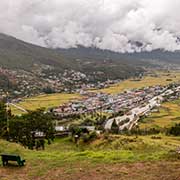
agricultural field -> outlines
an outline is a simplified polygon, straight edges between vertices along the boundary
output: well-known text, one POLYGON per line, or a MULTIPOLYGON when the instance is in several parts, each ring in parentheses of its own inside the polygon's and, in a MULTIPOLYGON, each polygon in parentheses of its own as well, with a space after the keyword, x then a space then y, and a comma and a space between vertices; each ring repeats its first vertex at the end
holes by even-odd
MULTIPOLYGON (((180 72, 170 72, 172 73, 166 72, 157 72, 152 74, 144 77, 140 80, 129 79, 121 82, 112 86, 111 87, 99 90, 91 90, 91 91, 108 93, 112 94, 116 94, 124 91, 127 90, 135 88, 140 88, 148 86, 158 85, 158 84, 162 85, 166 85, 173 82, 177 82, 180 81, 180 72)), ((63 103, 65 103, 71 100, 76 99, 82 97, 78 94, 69 94, 57 93, 59 94, 44 95, 23 99, 23 101, 17 104, 19 106, 25 109, 30 110, 34 110, 38 108, 48 108, 57 106, 63 103)), ((22 111, 18 110, 18 109, 11 106, 12 112, 14 114, 19 115, 17 114, 22 114, 22 111)))
POLYGON ((5 168, 0 163, 0 179, 4 180, 8 179, 25 180, 43 179, 50 180, 54 180, 58 179, 63 180, 91 179, 96 180, 110 179, 137 180, 142 180, 148 177, 148 180, 165 179, 169 180, 178 179, 180 176, 180 161, 178 161, 177 157, 171 154, 170 152, 178 147, 180 143, 180 137, 168 137, 161 135, 159 139, 154 139, 150 136, 137 136, 139 137, 131 136, 107 135, 102 135, 97 139, 87 144, 82 144, 76 145, 68 138, 57 139, 50 145, 46 145, 46 149, 43 151, 34 151, 25 149, 20 145, 0 140, 0 153, 6 152, 7 153, 19 154, 26 159, 26 164, 24 167, 20 168, 14 165, 9 166, 5 168))
MULTIPOLYGON (((19 106, 27 110, 35 110, 39 108, 45 108, 45 109, 58 106, 64 103, 66 103, 72 100, 74 100, 80 98, 81 96, 77 94, 71 94, 55 93, 57 94, 53 94, 47 95, 48 94, 42 95, 41 95, 29 98, 23 99, 23 101, 17 104, 19 106)), ((22 114, 22 111, 19 110, 13 106, 11 106, 12 113, 17 115, 18 114, 22 114)))
POLYGON ((141 120, 140 127, 142 129, 146 129, 156 127, 169 127, 175 124, 176 123, 180 123, 180 99, 178 100, 177 100, 170 102, 163 103, 162 105, 157 112, 153 112, 147 117, 141 120))
POLYGON ((140 80, 141 79, 130 79, 123 81, 108 88, 107 88, 100 90, 94 90, 97 92, 102 92, 112 94, 116 94, 122 92, 126 90, 128 90, 136 88, 141 88, 149 86, 160 85, 167 85, 173 82, 177 82, 180 81, 180 72, 155 72, 154 75, 148 75, 144 77, 140 80))

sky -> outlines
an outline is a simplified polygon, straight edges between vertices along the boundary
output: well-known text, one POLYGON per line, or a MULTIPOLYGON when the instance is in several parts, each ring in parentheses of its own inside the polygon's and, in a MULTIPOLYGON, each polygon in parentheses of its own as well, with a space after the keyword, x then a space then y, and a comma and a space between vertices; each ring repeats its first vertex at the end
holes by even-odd
POLYGON ((25 41, 42 46, 54 48, 67 48, 76 47, 80 45, 87 47, 96 47, 102 49, 106 49, 118 52, 132 52, 149 51, 157 49, 162 49, 168 51, 180 50, 180 0, 29 0, 0 0, 0 32, 11 35, 25 41))

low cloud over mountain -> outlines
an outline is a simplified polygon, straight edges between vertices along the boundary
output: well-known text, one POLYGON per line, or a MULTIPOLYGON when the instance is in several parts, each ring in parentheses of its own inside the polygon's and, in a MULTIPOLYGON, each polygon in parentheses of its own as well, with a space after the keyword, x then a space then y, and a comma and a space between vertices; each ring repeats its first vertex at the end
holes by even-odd
POLYGON ((33 0, 29 1, 21 0, 1 0, 0 5, 0 32, 12 35, 25 41, 44 46, 56 48, 64 48, 77 47, 78 45, 82 45, 86 47, 96 47, 120 52, 149 51, 157 49, 162 49, 170 51, 180 50, 180 13, 179 9, 180 5, 180 0, 116 0, 33 0))

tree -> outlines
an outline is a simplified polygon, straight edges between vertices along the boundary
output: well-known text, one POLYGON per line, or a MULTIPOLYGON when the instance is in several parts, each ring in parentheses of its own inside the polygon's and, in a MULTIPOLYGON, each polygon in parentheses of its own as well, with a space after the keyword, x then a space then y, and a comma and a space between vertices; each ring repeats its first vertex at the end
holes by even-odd
POLYGON ((180 136, 180 123, 178 124, 174 124, 176 125, 170 128, 168 133, 171 135, 178 136, 180 136))
POLYGON ((116 120, 114 119, 112 124, 111 131, 113 133, 118 134, 119 132, 119 126, 117 124, 116 120))
POLYGON ((47 94, 51 94, 56 92, 52 89, 52 88, 48 86, 48 87, 43 88, 43 92, 47 94))
POLYGON ((48 142, 49 145, 54 138, 55 128, 54 129, 53 117, 48 113, 44 114, 44 109, 39 109, 35 111, 32 111, 20 117, 14 117, 10 120, 10 124, 9 128, 10 128, 9 134, 12 141, 19 142, 30 149, 33 149, 36 145, 38 140, 39 140, 37 136, 36 138, 36 133, 42 133, 43 135, 44 136, 40 137, 41 141, 44 141, 46 139, 48 142))

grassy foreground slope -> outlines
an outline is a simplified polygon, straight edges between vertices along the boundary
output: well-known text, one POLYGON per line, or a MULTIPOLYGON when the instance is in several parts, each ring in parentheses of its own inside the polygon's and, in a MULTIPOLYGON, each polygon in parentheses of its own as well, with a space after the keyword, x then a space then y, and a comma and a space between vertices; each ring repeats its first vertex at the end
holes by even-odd
POLYGON ((25 158, 27 162, 25 167, 19 168, 14 166, 6 167, 7 168, 0 167, 0 179, 18 179, 16 180, 42 179, 53 180, 58 179, 62 180, 69 179, 75 180, 80 178, 83 179, 119 179, 121 178, 126 180, 133 179, 138 180, 146 178, 150 179, 178 179, 180 176, 180 162, 176 159, 170 158, 169 151, 177 148, 180 144, 180 137, 171 137, 161 136, 161 139, 154 140, 149 136, 130 137, 126 136, 114 136, 112 135, 107 137, 103 136, 87 145, 81 145, 77 146, 68 139, 70 138, 56 139, 52 145, 47 145, 45 151, 32 151, 25 149, 19 145, 0 140, 0 153, 6 152, 19 154, 25 158))
MULTIPOLYGON (((48 94, 42 95, 41 95, 29 98, 23 99, 23 101, 17 104, 19 106, 27 110, 35 110, 39 108, 49 108, 61 105, 61 104, 66 103, 72 100, 80 98, 80 95, 76 94, 72 94, 56 93, 57 94, 53 94, 47 95, 48 94)), ((13 115, 14 114, 22 114, 22 111, 19 110, 13 106, 11 106, 13 115)))

